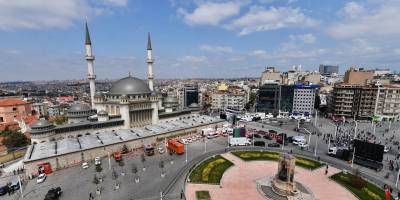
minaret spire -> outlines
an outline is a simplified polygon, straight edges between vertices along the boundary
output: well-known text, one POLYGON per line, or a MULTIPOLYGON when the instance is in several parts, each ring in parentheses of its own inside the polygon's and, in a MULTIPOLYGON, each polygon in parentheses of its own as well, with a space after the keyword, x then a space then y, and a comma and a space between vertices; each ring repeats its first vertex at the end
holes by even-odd
POLYGON ((147 62, 146 60, 148 67, 148 72, 147 76, 148 80, 148 84, 151 91, 154 91, 153 80, 153 72, 152 65, 154 61, 152 58, 152 53, 151 40, 150 33, 148 33, 147 50, 147 62))
POLYGON ((148 34, 147 50, 152 50, 151 44, 150 31, 148 34))
POLYGON ((87 62, 88 66, 88 77, 90 89, 90 91, 91 107, 94 108, 94 104, 95 88, 95 82, 96 76, 94 73, 94 67, 93 62, 95 58, 94 57, 92 53, 92 49, 90 36, 88 27, 87 22, 85 24, 86 38, 85 42, 86 56, 85 58, 87 62))
POLYGON ((87 22, 85 23, 86 37, 85 44, 87 45, 91 45, 91 41, 88 27, 87 22))

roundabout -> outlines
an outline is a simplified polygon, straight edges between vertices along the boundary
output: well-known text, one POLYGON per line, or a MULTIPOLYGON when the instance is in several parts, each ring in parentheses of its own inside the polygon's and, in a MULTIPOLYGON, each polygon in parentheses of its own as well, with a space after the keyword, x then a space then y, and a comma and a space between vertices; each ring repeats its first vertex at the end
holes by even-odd
MULTIPOLYGON (((271 177, 275 177, 278 171, 278 165, 277 161, 280 154, 273 152, 244 151, 240 152, 223 153, 218 157, 212 157, 199 164, 192 171, 188 178, 185 188, 185 192, 187 199, 194 200, 200 200, 213 199, 222 200, 226 199, 233 200, 249 199, 256 200, 269 199, 288 200, 294 198, 280 195, 269 194, 264 183, 271 183, 271 177), (220 179, 216 178, 213 183, 201 181, 201 179, 196 179, 192 172, 195 172, 197 177, 201 177, 208 181, 207 176, 211 175, 214 167, 218 167, 217 163, 233 163, 223 168, 222 172, 220 166, 218 172, 211 176, 221 176, 220 179)), ((329 177, 342 171, 333 167, 329 167, 328 173, 325 175, 325 168, 322 163, 301 157, 296 157, 296 167, 294 170, 294 179, 297 184, 297 190, 304 192, 304 198, 295 198, 298 199, 319 199, 330 200, 339 199, 354 200, 359 199, 348 190, 329 178, 329 177)))

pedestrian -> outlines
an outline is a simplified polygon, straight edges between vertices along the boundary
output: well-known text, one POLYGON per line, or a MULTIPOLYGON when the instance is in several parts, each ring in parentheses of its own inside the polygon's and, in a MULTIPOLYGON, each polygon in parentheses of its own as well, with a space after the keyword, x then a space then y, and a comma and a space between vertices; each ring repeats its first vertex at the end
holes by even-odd
POLYGON ((92 193, 90 192, 89 196, 89 200, 93 199, 92 193))
POLYGON ((326 164, 325 175, 327 175, 328 174, 328 170, 329 166, 327 165, 326 164))

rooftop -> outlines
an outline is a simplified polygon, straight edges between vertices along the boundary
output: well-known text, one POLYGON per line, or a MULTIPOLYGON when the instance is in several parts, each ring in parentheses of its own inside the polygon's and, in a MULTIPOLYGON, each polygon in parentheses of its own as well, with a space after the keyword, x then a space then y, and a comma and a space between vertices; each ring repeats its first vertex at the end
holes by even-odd
POLYGON ((25 155, 24 162, 38 160, 49 157, 56 156, 103 146, 147 137, 164 134, 172 131, 176 131, 180 130, 223 121, 222 119, 206 116, 191 116, 193 117, 161 123, 154 125, 150 125, 142 128, 122 129, 113 131, 91 132, 90 134, 75 138, 66 138, 61 140, 41 143, 32 145, 28 148, 27 154, 25 155))
POLYGON ((14 98, 7 98, 9 99, 4 99, 0 100, 0 107, 3 106, 12 106, 21 105, 30 104, 29 102, 14 98))

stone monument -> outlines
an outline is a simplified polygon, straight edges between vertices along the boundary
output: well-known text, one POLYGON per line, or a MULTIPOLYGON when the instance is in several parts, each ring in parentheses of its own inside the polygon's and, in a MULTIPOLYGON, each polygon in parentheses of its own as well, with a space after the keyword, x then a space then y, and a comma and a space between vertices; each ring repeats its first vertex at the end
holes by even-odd
POLYGON ((296 163, 295 157, 289 154, 281 154, 281 155, 278 162, 278 172, 275 176, 272 181, 272 186, 274 191, 279 194, 285 196, 292 196, 298 194, 298 192, 296 189, 296 182, 294 182, 295 161, 296 163))

